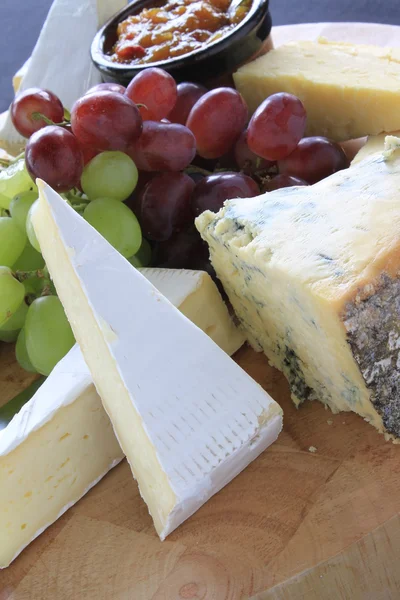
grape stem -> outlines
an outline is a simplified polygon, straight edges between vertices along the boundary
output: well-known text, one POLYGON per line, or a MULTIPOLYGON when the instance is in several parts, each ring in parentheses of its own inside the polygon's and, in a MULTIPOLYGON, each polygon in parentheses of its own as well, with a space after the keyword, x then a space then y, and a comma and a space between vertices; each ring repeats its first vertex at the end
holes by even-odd
POLYGON ((30 287, 31 291, 27 293, 25 300, 29 306, 36 298, 49 295, 54 295, 53 287, 47 267, 43 267, 45 268, 32 271, 16 271, 14 274, 15 278, 22 283, 25 282, 30 282, 36 284, 30 287))
POLYGON ((62 195, 64 199, 68 201, 74 210, 81 214, 82 214, 85 209, 89 203, 88 198, 78 190, 74 189, 62 195))
POLYGON ((8 159, 0 158, 0 166, 4 167, 6 168, 12 164, 13 164, 25 156, 25 152, 21 152, 20 154, 13 158, 9 160, 8 159))
POLYGON ((78 203, 74 203, 73 206, 74 210, 80 214, 84 212, 84 211, 88 205, 88 202, 81 202, 80 204, 78 203))
POLYGON ((72 190, 62 195, 73 205, 77 203, 80 204, 84 203, 88 203, 89 201, 86 196, 77 190, 72 190))
POLYGON ((200 167, 194 165, 190 165, 183 171, 188 175, 189 175, 197 173, 204 174, 202 175, 208 176, 212 174, 212 172, 200 167))
MULTIPOLYGON (((70 120, 65 120, 59 123, 55 123, 50 119, 46 117, 46 116, 39 112, 32 112, 31 116, 33 120, 42 120, 48 125, 64 126, 70 124, 70 120)), ((65 117, 65 113, 64 111, 64 115, 65 117)))

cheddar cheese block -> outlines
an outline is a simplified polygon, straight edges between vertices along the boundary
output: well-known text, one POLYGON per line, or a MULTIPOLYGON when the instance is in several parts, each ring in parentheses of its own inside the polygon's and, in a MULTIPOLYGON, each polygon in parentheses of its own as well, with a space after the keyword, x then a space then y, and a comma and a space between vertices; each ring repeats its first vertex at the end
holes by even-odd
POLYGON ((334 140, 341 141, 400 129, 400 48, 383 48, 371 46, 329 42, 321 39, 316 42, 307 41, 290 43, 273 50, 252 62, 240 68, 234 76, 236 87, 241 92, 249 106, 250 111, 254 112, 260 103, 271 94, 284 91, 298 96, 303 102, 307 111, 307 136, 318 135, 326 136, 334 140))
POLYGON ((350 169, 339 172, 313 186, 285 188, 255 198, 229 200, 217 214, 207 211, 195 220, 198 230, 209 245, 212 263, 254 348, 264 351, 272 364, 283 372, 289 381, 296 406, 307 399, 319 399, 334 411, 354 411, 372 423, 379 431, 397 439, 400 433, 400 151, 393 151, 389 157, 380 152, 370 156, 350 169))

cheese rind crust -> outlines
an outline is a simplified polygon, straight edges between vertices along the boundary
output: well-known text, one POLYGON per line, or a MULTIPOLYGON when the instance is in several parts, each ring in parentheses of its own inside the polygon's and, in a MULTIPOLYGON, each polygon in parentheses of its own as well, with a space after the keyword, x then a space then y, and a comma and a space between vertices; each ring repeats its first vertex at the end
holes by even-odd
POLYGON ((321 39, 316 42, 307 41, 293 42, 279 47, 250 63, 241 67, 234 76, 235 85, 246 101, 251 112, 255 111, 259 104, 269 95, 280 92, 292 93, 301 99, 307 111, 307 127, 306 136, 323 135, 335 140, 340 141, 392 131, 400 128, 400 114, 398 108, 398 99, 400 91, 400 50, 396 48, 383 48, 372 46, 333 42, 321 39))
POLYGON ((371 392, 371 399, 377 411, 381 415, 385 431, 400 439, 400 317, 400 280, 391 278, 384 274, 374 285, 369 285, 364 288, 352 303, 347 306, 344 318, 344 322, 348 336, 348 342, 368 388, 371 392))
POLYGON ((351 410, 366 418, 380 431, 396 437, 400 435, 399 412, 400 396, 396 380, 400 374, 400 356, 397 347, 399 308, 396 292, 399 286, 400 260, 400 153, 396 151, 389 161, 378 152, 348 170, 336 174, 313 186, 280 190, 254 198, 227 201, 219 213, 204 212, 196 221, 197 228, 209 246, 212 263, 253 346, 266 353, 271 363, 285 374, 290 384, 293 399, 297 405, 307 399, 319 399, 334 411, 351 410))

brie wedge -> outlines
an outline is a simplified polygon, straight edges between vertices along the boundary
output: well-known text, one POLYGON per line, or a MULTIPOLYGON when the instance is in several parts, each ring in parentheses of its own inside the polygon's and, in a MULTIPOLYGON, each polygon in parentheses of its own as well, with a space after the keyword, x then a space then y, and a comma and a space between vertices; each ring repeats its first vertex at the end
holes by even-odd
MULTIPOLYGON (((127 0, 54 0, 40 34, 28 64, 22 68, 22 78, 18 76, 14 84, 22 91, 32 87, 37 87, 50 90, 60 98, 66 108, 70 109, 75 101, 94 85, 101 82, 101 77, 91 60, 90 53, 91 43, 98 29, 114 14, 127 4, 127 0)), ((15 130, 9 114, 0 131, 0 146, 12 152, 18 152, 27 141, 15 130)))
MULTIPOLYGON (((0 546, 0 568, 6 567, 28 544, 78 500, 124 457, 77 344, 58 364, 42 386, 14 417, 4 430, 0 431, 0 530, 3 534, 0 546)), ((140 270, 176 307, 229 353, 236 351, 243 343, 243 336, 235 327, 217 288, 208 274, 200 271, 155 269, 140 270)))
POLYGON ((186 318, 50 187, 38 180, 40 193, 38 206, 33 216, 33 224, 49 270, 96 386, 150 513, 159 536, 162 540, 241 471, 277 438, 282 426, 282 411, 268 394, 206 335, 186 318))

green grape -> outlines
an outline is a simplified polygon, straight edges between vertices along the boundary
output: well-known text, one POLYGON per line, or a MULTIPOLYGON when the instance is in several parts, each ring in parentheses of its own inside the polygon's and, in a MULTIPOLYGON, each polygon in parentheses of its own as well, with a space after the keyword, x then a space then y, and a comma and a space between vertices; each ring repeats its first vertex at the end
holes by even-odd
POLYGON ((29 210, 26 220, 26 232, 30 243, 37 252, 41 253, 41 249, 38 241, 36 235, 32 222, 32 216, 33 212, 38 206, 37 201, 32 204, 29 210))
POLYGON ((128 259, 131 264, 137 268, 147 267, 151 264, 152 254, 152 250, 150 245, 148 241, 143 237, 141 246, 137 253, 128 259))
POLYGON ((26 317, 28 310, 28 306, 25 301, 22 301, 19 307, 9 319, 1 326, 0 331, 7 331, 20 330, 24 325, 26 317))
POLYGON ((22 158, 11 164, 6 168, 0 171, 0 207, 8 209, 11 201, 14 196, 25 191, 33 191, 37 192, 37 187, 31 178, 26 168, 24 158, 22 158))
POLYGON ((137 185, 138 177, 138 172, 134 163, 130 157, 122 152, 116 151, 109 151, 98 154, 85 166, 81 179, 81 185, 84 192, 90 200, 94 200, 105 197, 115 200, 122 201, 128 198, 132 193, 137 185))
POLYGON ((4 331, 0 329, 0 341, 8 343, 11 343, 16 341, 18 337, 20 330, 6 331, 4 331))
POLYGON ((0 328, 0 340, 7 342, 15 341, 17 338, 20 331, 24 325, 28 309, 28 307, 25 301, 23 301, 17 310, 0 328))
POLYGON ((12 267, 12 271, 32 271, 44 268, 45 262, 41 254, 35 250, 28 240, 22 253, 12 267))
POLYGON ((25 294, 25 289, 23 284, 14 277, 11 270, 4 266, 0 266, 0 328, 9 319, 13 316, 23 301, 25 294))
POLYGON ((7 197, 2 194, 0 194, 0 213, 2 208, 8 209, 9 200, 7 197))
POLYGON ((107 198, 102 198, 89 203, 84 212, 83 216, 104 238, 126 258, 131 256, 137 252, 141 246, 142 240, 141 228, 137 219, 133 212, 124 204, 107 198))
POLYGON ((38 372, 44 375, 49 375, 54 367, 67 353, 75 343, 74 337, 60 300, 55 296, 43 296, 35 300, 29 307, 25 325, 26 345, 29 358, 32 364, 38 372))
POLYGON ((15 352, 17 361, 22 368, 27 371, 36 373, 37 371, 31 362, 28 353, 26 345, 26 340, 25 327, 19 332, 16 344, 15 352))
POLYGON ((0 265, 11 267, 23 252, 26 242, 26 235, 16 224, 13 219, 6 217, 0 217, 0 265))
POLYGON ((38 199, 38 194, 32 191, 27 191, 16 195, 11 201, 9 209, 11 216, 16 224, 25 232, 27 216, 30 208, 34 202, 38 199))

